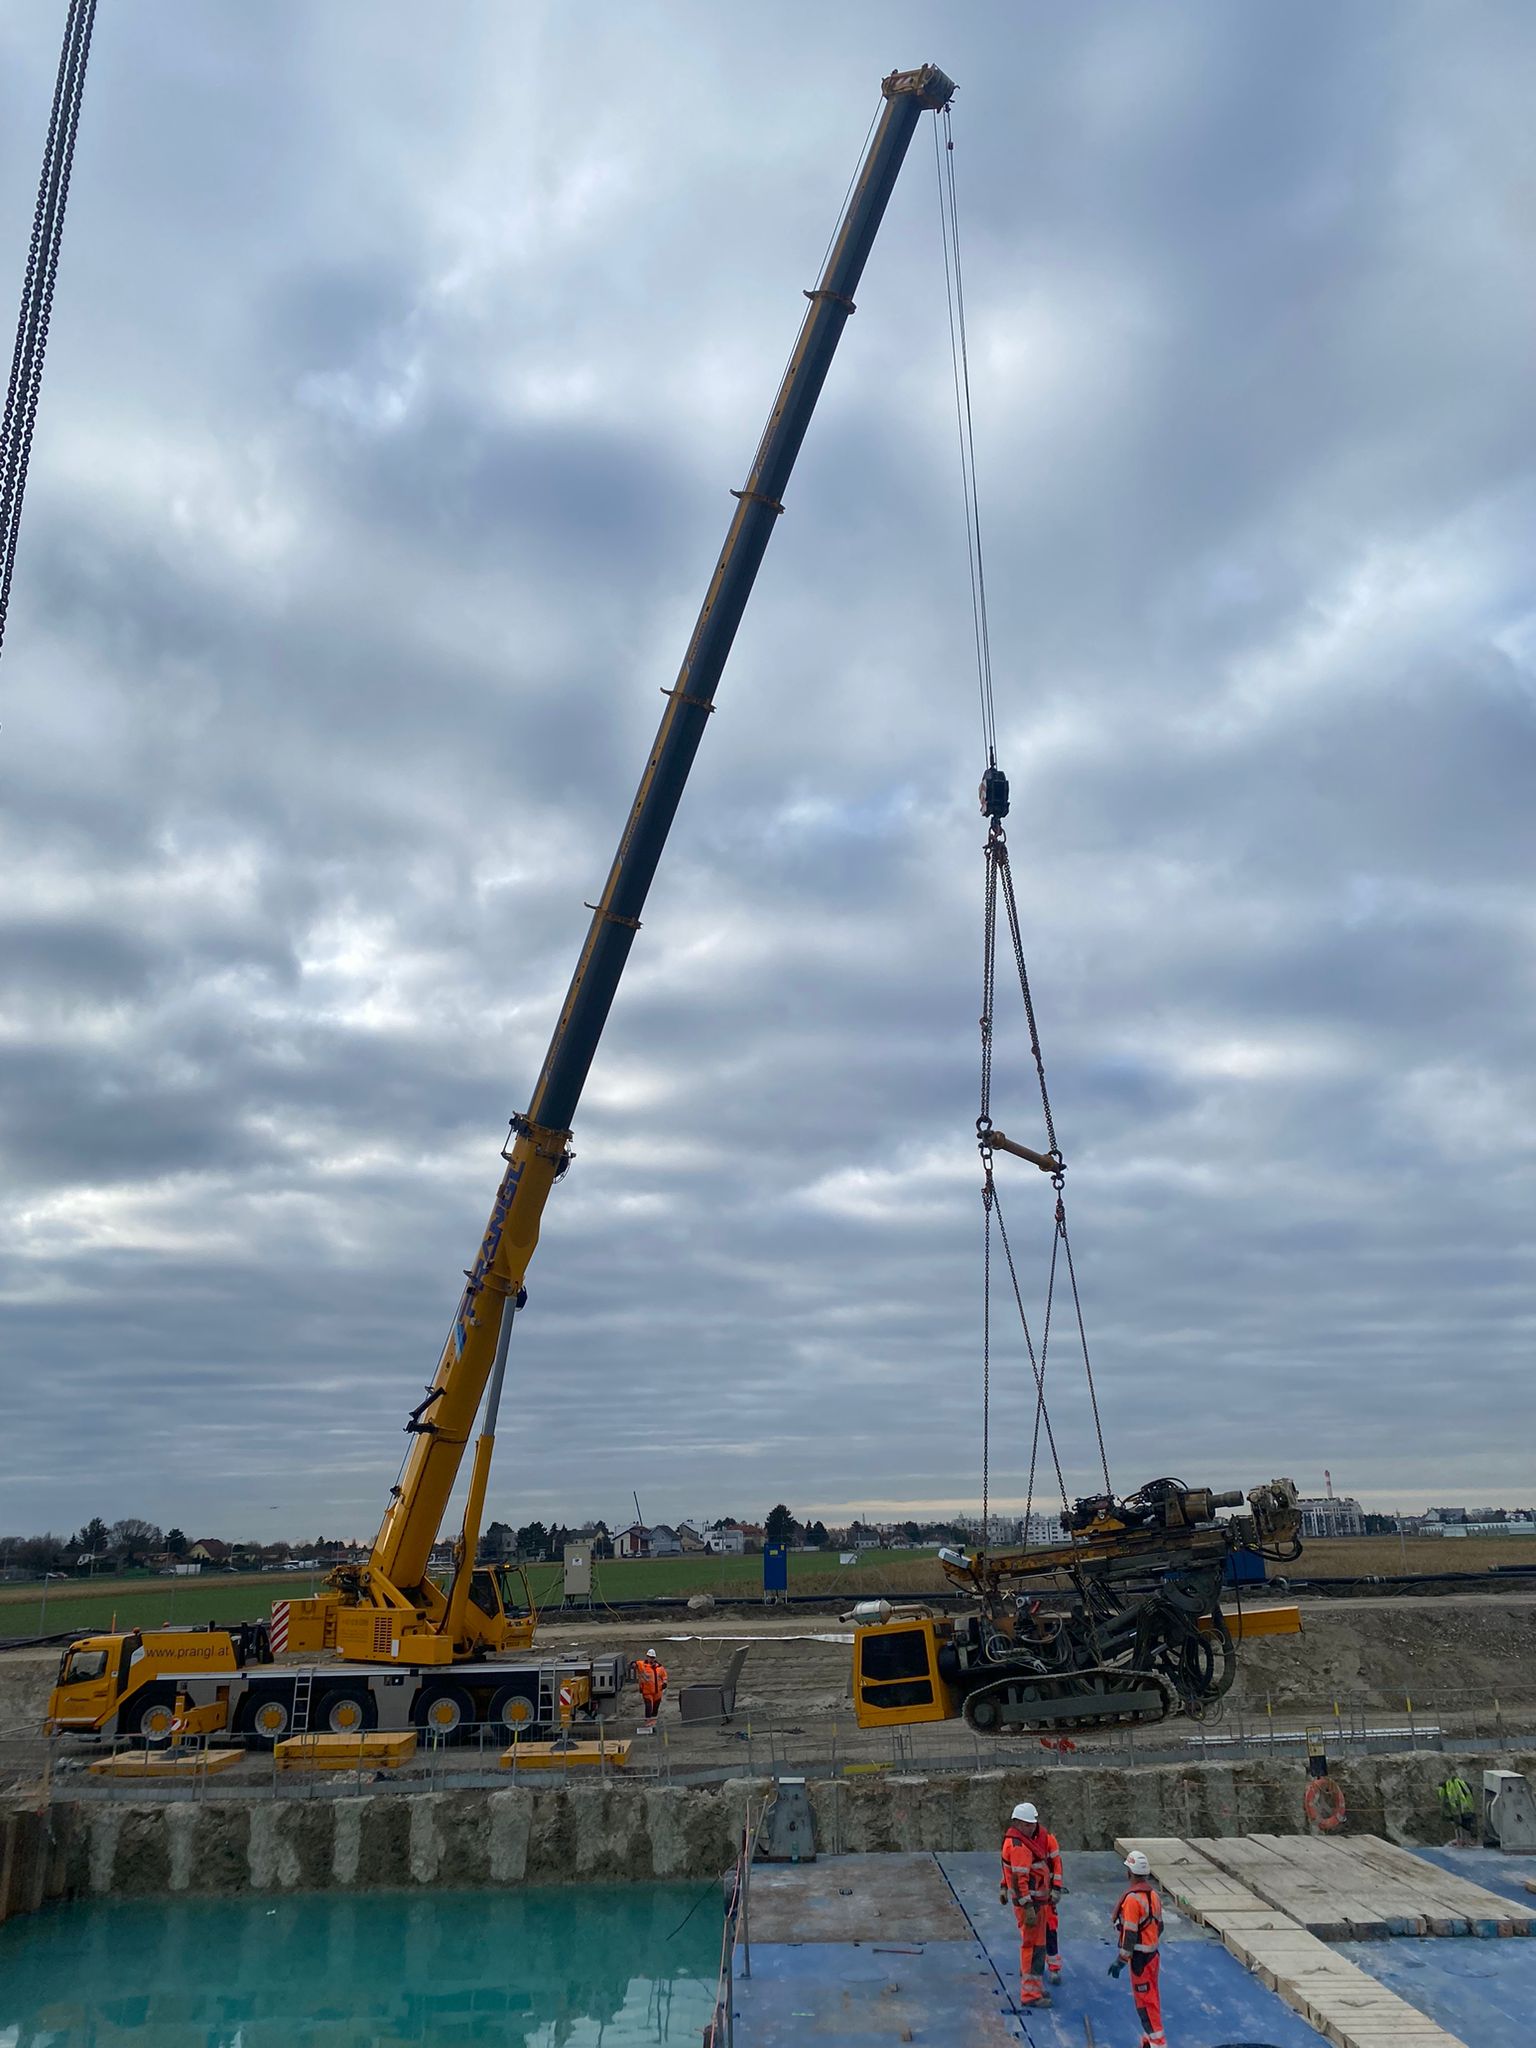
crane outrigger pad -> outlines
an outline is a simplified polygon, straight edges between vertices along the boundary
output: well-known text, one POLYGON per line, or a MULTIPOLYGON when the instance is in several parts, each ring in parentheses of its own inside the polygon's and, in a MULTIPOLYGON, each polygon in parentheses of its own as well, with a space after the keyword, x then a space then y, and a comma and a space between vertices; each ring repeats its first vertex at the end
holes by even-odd
POLYGON ((628 1738, 615 1741, 574 1741, 568 1744, 535 1741, 516 1743, 501 1754, 500 1764, 502 1769, 556 1771, 597 1768, 624 1769, 629 1763, 632 1745, 628 1738))
POLYGON ((151 1778, 196 1778, 206 1774, 220 1774, 244 1760, 247 1752, 242 1748, 226 1747, 207 1751, 191 1748, 156 1748, 122 1752, 96 1761, 87 1766, 91 1775, 131 1780, 151 1778))
POLYGON ((416 1732, 369 1732, 358 1734, 303 1733, 276 1742, 272 1753, 276 1767, 281 1770, 301 1769, 342 1772, 367 1767, 373 1769, 397 1769, 413 1760, 417 1746, 416 1732))

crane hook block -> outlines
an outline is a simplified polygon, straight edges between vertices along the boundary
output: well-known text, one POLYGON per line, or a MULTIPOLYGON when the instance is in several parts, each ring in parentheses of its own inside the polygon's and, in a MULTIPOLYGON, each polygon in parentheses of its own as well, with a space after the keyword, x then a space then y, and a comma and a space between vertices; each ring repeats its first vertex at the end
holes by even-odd
POLYGON ((983 815, 999 822, 1009 814, 1009 785, 1007 775, 993 763, 984 772, 979 789, 980 808, 983 815))

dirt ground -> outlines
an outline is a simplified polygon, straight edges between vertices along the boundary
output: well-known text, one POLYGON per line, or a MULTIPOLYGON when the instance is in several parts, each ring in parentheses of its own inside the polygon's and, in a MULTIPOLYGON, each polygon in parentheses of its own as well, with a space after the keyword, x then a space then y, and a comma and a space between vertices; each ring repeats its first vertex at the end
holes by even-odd
MULTIPOLYGON (((1244 1646, 1227 1717, 1274 1714, 1289 1725, 1330 1719, 1336 1701, 1344 1718, 1364 1709, 1373 1720, 1401 1721, 1407 1713, 1452 1725, 1490 1710, 1493 1700, 1512 1723, 1536 1725, 1536 1595, 1305 1600, 1301 1636, 1254 1640, 1244 1646)), ((773 1764, 888 1756, 890 1735, 862 1736, 855 1731, 848 1689, 851 1633, 835 1617, 718 1613, 654 1623, 643 1633, 629 1620, 546 1623, 539 1640, 547 1649, 639 1652, 654 1644, 669 1671, 671 1690, 659 1737, 640 1738, 636 1753, 672 1773, 729 1766, 757 1773, 773 1764), (683 1727, 674 1702, 679 1686, 718 1674, 739 1641, 750 1643, 733 1723, 725 1729, 683 1727)), ((0 1784, 35 1777, 40 1749, 37 1732, 57 1663, 57 1651, 22 1651, 0 1654, 0 1784)), ((913 1748, 935 1753, 975 1739, 956 1723, 943 1729, 913 1731, 913 1748)), ((1155 1732, 1178 1742, 1193 1731, 1182 1721, 1155 1732)), ((638 1703, 627 1693, 619 1729, 629 1727, 638 1703)))

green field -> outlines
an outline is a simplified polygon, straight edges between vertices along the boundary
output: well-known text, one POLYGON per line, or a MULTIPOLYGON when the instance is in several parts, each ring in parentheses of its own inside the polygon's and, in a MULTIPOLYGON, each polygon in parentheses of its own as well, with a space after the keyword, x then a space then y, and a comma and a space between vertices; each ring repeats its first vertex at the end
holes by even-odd
MULTIPOLYGON (((323 1588, 323 1577, 306 1573, 232 1574, 217 1572, 187 1579, 139 1574, 126 1579, 50 1582, 46 1606, 47 1632, 110 1627, 139 1627, 263 1618, 275 1597, 304 1597, 323 1588)), ((1300 1578, 1484 1571, 1495 1565, 1536 1565, 1536 1542, 1531 1539, 1422 1540, 1389 1538, 1314 1540, 1289 1575, 1300 1578)), ((603 1563, 596 1567, 594 1606, 707 1592, 721 1598, 751 1599, 761 1586, 761 1558, 682 1557, 603 1563)), ((878 1550, 862 1553, 857 1566, 839 1567, 836 1554, 794 1553, 789 1558, 791 1591, 847 1599, 940 1591, 947 1585, 933 1552, 878 1550)), ((0 1587, 0 1635, 17 1637, 45 1632, 40 1586, 34 1582, 0 1587)), ((539 1606, 559 1607, 561 1567, 546 1564, 529 1567, 529 1577, 539 1606)))
MULTIPOLYGON (((323 1576, 306 1573, 233 1574, 218 1572, 183 1578, 137 1575, 124 1579, 50 1582, 45 1609, 37 1582, 0 1587, 0 1636, 18 1637, 83 1629, 130 1628, 213 1621, 221 1624, 264 1617, 273 1598, 304 1597, 323 1589, 323 1576)), ((750 1598, 761 1587, 762 1558, 692 1557, 600 1563, 596 1566, 594 1605, 709 1592, 718 1597, 750 1598)), ((858 1598, 888 1593, 937 1590, 942 1581, 931 1552, 869 1551, 852 1567, 838 1567, 836 1555, 792 1554, 789 1559, 791 1591, 858 1598)), ((531 1565, 529 1577, 537 1603, 559 1606, 561 1578, 559 1565, 531 1565)))

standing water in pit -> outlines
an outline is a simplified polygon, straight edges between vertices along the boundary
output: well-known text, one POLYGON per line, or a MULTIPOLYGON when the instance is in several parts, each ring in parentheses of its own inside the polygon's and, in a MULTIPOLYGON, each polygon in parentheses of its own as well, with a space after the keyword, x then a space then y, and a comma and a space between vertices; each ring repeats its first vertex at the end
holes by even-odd
POLYGON ((695 2048, 712 2009, 720 1942, 720 1907, 696 1886, 625 1885, 485 1892, 320 1894, 196 1901, 135 1900, 59 1907, 0 1927, 0 2041, 13 2048, 81 2048, 111 2039, 142 2048, 360 2048, 409 2043, 425 2048, 496 2043, 498 2048, 676 2043, 695 2048))

